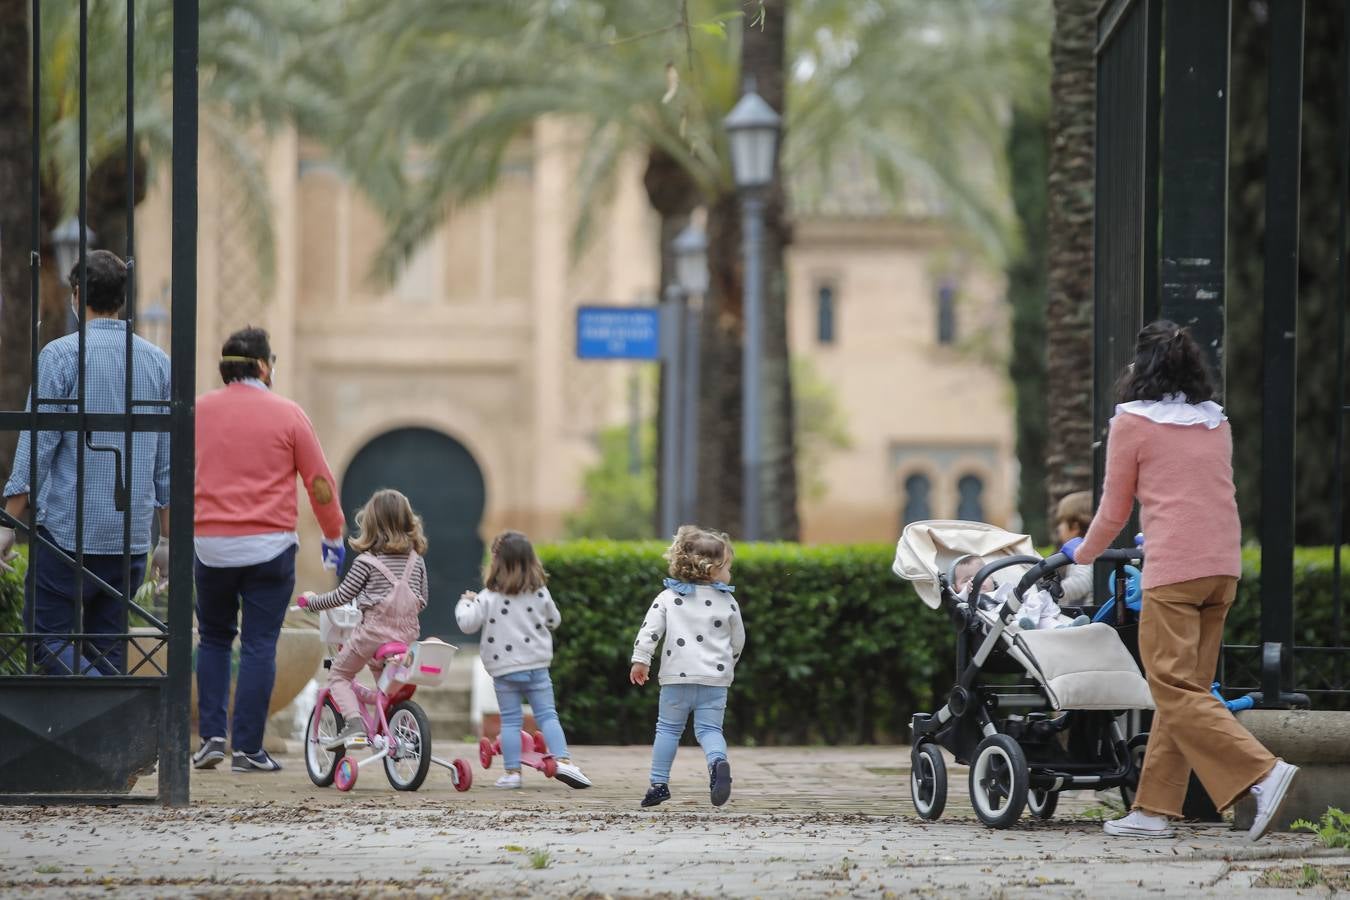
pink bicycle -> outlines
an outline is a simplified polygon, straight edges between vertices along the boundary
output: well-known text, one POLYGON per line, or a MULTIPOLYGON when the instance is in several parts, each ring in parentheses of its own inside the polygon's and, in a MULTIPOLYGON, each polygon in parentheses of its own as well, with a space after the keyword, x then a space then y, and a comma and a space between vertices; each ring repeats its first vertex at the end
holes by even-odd
MULTIPOLYGON (((325 748, 342 729, 345 723, 326 686, 321 689, 307 724, 305 738, 305 759, 308 775, 316 786, 325 787, 334 784, 343 792, 353 789, 361 768, 382 761, 389 783, 398 791, 416 791, 425 781, 432 762, 449 770, 456 791, 468 791, 472 784, 471 765, 461 758, 448 761, 433 756, 430 723, 423 709, 411 699, 418 685, 434 686, 443 682, 457 648, 433 638, 409 645, 399 642, 386 643, 376 651, 376 660, 390 660, 410 653, 409 662, 391 661, 386 665, 375 690, 359 683, 353 684, 368 734, 363 744, 325 748), (368 747, 370 754, 357 761, 351 752, 368 747)), ((354 624, 340 607, 331 618, 327 611, 321 613, 321 635, 332 651, 346 635, 354 624)), ((325 669, 331 665, 332 656, 325 660, 325 669)))

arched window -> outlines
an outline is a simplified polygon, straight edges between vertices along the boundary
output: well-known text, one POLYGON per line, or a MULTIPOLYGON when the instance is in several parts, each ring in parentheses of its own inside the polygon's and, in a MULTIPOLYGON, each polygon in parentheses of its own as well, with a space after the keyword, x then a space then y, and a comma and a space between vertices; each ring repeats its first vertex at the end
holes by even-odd
POLYGON ((819 344, 832 344, 835 340, 835 287, 832 283, 826 282, 820 284, 817 289, 817 335, 819 344))
POLYGON ((931 491, 931 482, 927 475, 916 473, 907 477, 904 483, 905 498, 902 513, 903 520, 902 525, 933 518, 930 499, 931 491))
POLYGON ((984 485, 983 481, 978 475, 968 474, 961 477, 957 482, 958 496, 957 515, 959 519, 970 521, 984 521, 984 514, 983 497, 984 485))
POLYGON ((955 343, 957 338, 957 328, 955 304, 956 300, 956 286, 952 281, 944 280, 938 287, 936 299, 937 303, 937 342, 941 345, 949 345, 955 343))

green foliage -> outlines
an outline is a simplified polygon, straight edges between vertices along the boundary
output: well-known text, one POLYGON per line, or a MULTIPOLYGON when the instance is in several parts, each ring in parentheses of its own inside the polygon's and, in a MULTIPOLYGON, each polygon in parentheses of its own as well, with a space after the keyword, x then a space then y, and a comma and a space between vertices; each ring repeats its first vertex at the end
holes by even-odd
POLYGON ((802 495, 810 499, 819 499, 825 494, 826 484, 822 470, 829 455, 833 452, 850 448, 852 444, 847 419, 839 404, 837 393, 833 385, 820 376, 809 357, 794 357, 791 362, 792 372, 795 442, 802 495))
MULTIPOLYGON (((0 572, 0 634, 20 633, 24 630, 22 616, 24 592, 24 580, 27 569, 27 547, 16 547, 18 555, 10 564, 14 569, 13 573, 0 572)), ((23 669, 22 653, 0 665, 0 674, 20 674, 23 669)), ((4 639, 0 637, 0 657, 9 652, 10 644, 4 639)))
MULTIPOLYGON (((738 547, 734 576, 749 638, 730 693, 726 726, 729 739, 742 744, 838 743, 904 741, 912 712, 933 710, 952 684, 954 636, 945 613, 925 608, 910 586, 892 575, 892 545, 817 546, 752 544, 738 547)), ((666 573, 662 544, 580 541, 539 547, 565 621, 556 636, 552 671, 566 725, 579 743, 645 743, 652 738, 658 693, 655 681, 640 689, 628 683, 632 640, 666 573)), ((1306 548, 1296 554, 1298 642, 1326 643, 1331 615, 1331 551, 1326 548, 1306 548)), ((1257 643, 1259 632, 1259 559, 1254 551, 1245 552, 1245 572, 1225 635, 1229 644, 1257 643)))
POLYGON ((1330 848, 1350 848, 1350 814, 1333 807, 1324 811, 1319 824, 1302 819, 1293 822, 1291 828, 1296 831, 1301 830, 1316 834, 1324 846, 1330 848))
MULTIPOLYGON (((732 741, 765 744, 905 740, 909 715, 924 708, 951 677, 950 630, 945 615, 927 610, 910 588, 889 572, 894 550, 888 545, 818 547, 783 545, 743 545, 736 550, 735 581, 749 639, 729 698, 727 729, 732 741)), ((553 676, 568 729, 583 743, 642 743, 650 740, 655 720, 658 690, 654 681, 642 689, 628 683, 632 639, 666 574, 659 543, 576 542, 539 548, 565 622, 557 633, 553 676)))
POLYGON ((604 429, 599 435, 600 459, 583 477, 583 487, 585 498, 583 505, 567 517, 564 530, 569 538, 609 538, 619 540, 649 539, 655 537, 655 428, 649 420, 639 426, 639 460, 633 461, 631 428, 627 424, 604 429))

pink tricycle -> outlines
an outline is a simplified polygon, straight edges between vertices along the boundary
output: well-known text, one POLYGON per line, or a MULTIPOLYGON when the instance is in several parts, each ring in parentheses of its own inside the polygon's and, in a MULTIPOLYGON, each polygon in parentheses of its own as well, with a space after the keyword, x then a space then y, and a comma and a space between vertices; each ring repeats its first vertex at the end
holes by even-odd
MULTIPOLYGON (((455 790, 466 791, 472 786, 472 771, 465 759, 446 761, 433 756, 430 723, 423 709, 411 699, 418 685, 437 685, 443 682, 457 648, 434 638, 407 645, 400 642, 385 643, 376 653, 376 660, 389 660, 374 690, 357 682, 353 685, 366 726, 367 740, 330 750, 324 747, 343 729, 344 721, 326 686, 321 689, 307 724, 305 738, 305 763, 312 783, 323 788, 334 783, 340 791, 350 791, 355 784, 361 768, 382 760, 389 783, 398 791, 415 791, 422 785, 433 762, 449 770, 455 790), (364 747, 373 751, 359 762, 350 753, 364 747), (410 656, 406 664, 399 659, 406 655, 410 656)), ((353 607, 321 612, 320 633, 330 651, 344 639, 361 615, 353 607)), ((331 665, 332 655, 325 662, 325 669, 331 665)))
MULTIPOLYGON (((557 775, 557 761, 548 751, 543 734, 537 730, 533 735, 523 730, 519 734, 521 745, 521 764, 540 771, 549 779, 557 775)), ((502 735, 496 739, 480 738, 479 747, 480 762, 485 769, 490 768, 493 757, 502 755, 501 742, 502 735)))

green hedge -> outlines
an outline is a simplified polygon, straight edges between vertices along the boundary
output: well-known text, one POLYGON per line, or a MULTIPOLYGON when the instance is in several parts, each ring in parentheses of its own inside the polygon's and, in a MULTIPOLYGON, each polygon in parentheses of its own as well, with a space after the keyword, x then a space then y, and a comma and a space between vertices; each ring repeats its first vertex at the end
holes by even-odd
MULTIPOLYGON (((954 638, 946 614, 926 608, 909 585, 892 575, 893 545, 810 546, 753 545, 738 547, 734 575, 748 637, 729 700, 726 731, 733 742, 766 744, 871 742, 904 739, 912 712, 932 709, 952 684, 954 638)), ((627 682, 632 639, 665 575, 661 544, 584 541, 539 548, 565 621, 557 633, 553 674, 567 731, 582 743, 649 742, 656 716, 657 684, 636 688, 627 682)), ((1325 644, 1330 633, 1332 564, 1330 548, 1309 548, 1296 551, 1296 624, 1299 643, 1325 644)), ((1252 644, 1259 642, 1259 550, 1244 550, 1244 575, 1226 634, 1227 643, 1252 644)))
MULTIPOLYGON (((769 744, 874 742, 904 739, 912 712, 932 709, 951 685, 954 638, 945 613, 925 608, 910 586, 890 573, 894 547, 880 544, 840 546, 756 545, 738 547, 734 576, 748 637, 729 700, 727 731, 733 742, 769 744)), ((666 573, 660 543, 581 541, 539 548, 565 621, 557 634, 553 675, 566 728, 579 743, 643 743, 652 739, 659 686, 634 687, 627 682, 632 640, 666 573)), ((1331 630, 1332 555, 1329 548, 1305 548, 1295 554, 1297 641, 1310 645, 1327 644, 1331 630)), ((1259 552, 1246 549, 1239 596, 1229 620, 1226 642, 1251 645, 1259 641, 1259 552)), ((0 633, 21 630, 22 564, 17 574, 0 576, 0 633)))

